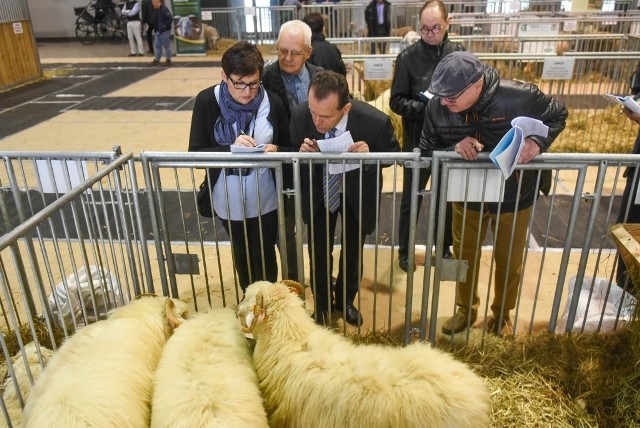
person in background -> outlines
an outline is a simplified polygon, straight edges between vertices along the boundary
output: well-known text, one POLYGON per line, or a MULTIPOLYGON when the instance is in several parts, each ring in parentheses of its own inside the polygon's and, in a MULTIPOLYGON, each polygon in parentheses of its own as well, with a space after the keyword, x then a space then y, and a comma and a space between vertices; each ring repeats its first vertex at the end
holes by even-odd
POLYGON ((283 22, 287 22, 294 19, 298 19, 302 5, 302 3, 298 0, 284 0, 283 4, 281 5, 286 6, 293 6, 297 7, 295 13, 290 11, 286 11, 283 15, 283 22))
MULTIPOLYGON (((264 61, 257 47, 244 41, 233 44, 222 56, 222 82, 200 92, 196 98, 192 118, 189 142, 189 152, 230 152, 234 146, 254 147, 263 144, 265 153, 290 150, 289 123, 283 104, 279 97, 264 88, 261 83, 264 61)), ((267 168, 225 168, 208 170, 211 185, 213 208, 230 238, 234 264, 240 287, 244 291, 249 284, 261 280, 276 282, 278 274, 278 267, 275 248, 278 232, 276 186, 272 170, 267 168)))
MULTIPOLYGON (((391 4, 386 0, 371 0, 365 10, 365 20, 367 24, 368 33, 368 37, 389 37, 391 32, 391 13, 390 15, 391 4)), ((379 43, 379 53, 384 54, 386 50, 386 43, 379 43)), ((376 43, 371 43, 371 54, 376 54, 376 43)))
POLYGON ((144 54, 142 38, 142 30, 140 18, 140 3, 135 0, 126 2, 121 10, 121 15, 127 18, 127 34, 130 46, 130 57, 135 56, 143 56, 144 54))
POLYGON ((156 11, 152 4, 152 0, 142 0, 141 5, 141 13, 142 23, 145 30, 148 47, 148 52, 154 55, 154 35, 156 22, 157 18, 156 15, 156 11))
MULTIPOLYGON (((517 163, 527 163, 547 149, 565 127, 568 111, 562 103, 542 93, 536 85, 501 79, 496 68, 481 63, 475 55, 465 51, 456 51, 443 58, 435 68, 428 91, 434 96, 427 105, 420 143, 421 155, 429 157, 435 151, 454 151, 470 162, 476 160, 479 152, 491 152, 512 127, 511 122, 515 117, 524 116, 542 121, 548 128, 548 136, 527 135, 517 163)), ((494 295, 491 307, 492 314, 485 322, 485 330, 499 336, 504 328, 511 328, 510 311, 515 307, 522 271, 522 266, 531 209, 539 190, 537 183, 538 172, 517 170, 504 182, 504 195, 501 203, 467 202, 453 202, 453 217, 454 253, 457 258, 468 261, 469 269, 466 282, 456 282, 456 314, 442 325, 442 332, 446 334, 460 333, 475 322, 478 314, 479 298, 477 289, 481 250, 489 223, 494 233, 494 252, 495 256, 494 295)))
POLYGON ((346 77, 346 68, 342 58, 340 50, 334 45, 327 41, 323 32, 324 28, 324 19, 322 15, 315 12, 305 14, 303 21, 311 28, 312 34, 311 42, 312 50, 311 55, 308 62, 312 64, 338 73, 346 77))
MULTIPOLYGON (((307 62, 312 52, 311 42, 312 32, 308 25, 298 19, 283 24, 280 28, 276 46, 278 54, 278 60, 265 66, 262 80, 264 87, 278 95, 284 103, 288 118, 290 118, 292 109, 297 105, 307 101, 307 94, 310 82, 314 75, 322 69, 307 62)), ((293 196, 287 196, 285 200, 285 220, 288 272, 283 272, 282 278, 298 280, 294 202, 293 196)), ((293 188, 292 168, 286 163, 283 167, 284 181, 284 188, 293 188)))
MULTIPOLYGON (((369 165, 340 174, 329 174, 324 165, 312 164, 312 179, 305 164, 301 173, 302 217, 308 228, 309 253, 316 322, 323 325, 329 325, 329 306, 335 297, 336 309, 350 325, 361 326, 364 320, 353 303, 360 286, 365 237, 375 229, 382 186, 382 174, 379 168, 369 165), (342 220, 341 246, 335 290, 331 293, 331 275, 333 271, 333 247, 338 214, 342 220)), ((338 136, 349 131, 354 142, 348 149, 348 153, 387 152, 399 152, 399 147, 390 118, 385 114, 369 104, 349 98, 349 89, 345 76, 324 69, 316 74, 310 84, 308 101, 295 107, 291 119, 291 146, 294 151, 307 152, 320 152, 317 140, 338 136)))
MULTIPOLYGON (((420 27, 421 39, 401 52, 397 57, 391 88, 390 109, 402 117, 403 131, 403 152, 410 152, 418 148, 424 120, 425 111, 428 100, 423 93, 428 89, 435 67, 443 57, 452 52, 462 50, 463 46, 448 39, 449 17, 445 6, 440 0, 431 0, 424 4, 420 13, 420 27)), ((408 272, 408 247, 410 220, 412 169, 405 168, 403 175, 403 187, 399 219, 399 266, 403 271, 408 272)), ((447 216, 445 224, 443 258, 452 258, 450 247, 453 242, 451 227, 451 205, 447 204, 447 216)), ((431 174, 431 170, 423 167, 420 171, 418 191, 424 190, 431 174)), ((422 196, 418 195, 418 214, 422 201, 422 196)), ((410 270, 416 270, 413 265, 410 270)))
POLYGON ((171 58, 172 54, 171 47, 171 41, 172 15, 168 8, 163 4, 163 0, 152 0, 153 7, 156 11, 155 42, 155 57, 151 65, 154 66, 159 65, 162 55, 163 48, 164 48, 166 60, 164 64, 166 66, 171 66, 171 58))

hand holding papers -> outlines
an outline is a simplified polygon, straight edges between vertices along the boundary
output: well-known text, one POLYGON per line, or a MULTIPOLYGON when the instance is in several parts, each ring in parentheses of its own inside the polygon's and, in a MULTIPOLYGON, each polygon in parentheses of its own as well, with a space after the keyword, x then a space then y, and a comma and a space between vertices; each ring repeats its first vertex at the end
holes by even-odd
MULTIPOLYGON (((322 153, 342 153, 347 152, 350 146, 354 144, 353 138, 348 130, 337 137, 317 141, 318 147, 322 153)), ((328 169, 328 174, 338 174, 350 171, 359 168, 359 164, 330 163, 328 169)))
POLYGON ((610 94, 606 94, 607 98, 621 105, 629 110, 634 113, 640 113, 640 105, 634 100, 632 96, 621 96, 610 94))
POLYGON ((264 144, 260 144, 256 146, 245 146, 239 145, 233 144, 235 145, 231 145, 231 152, 234 153, 260 153, 264 152, 266 147, 264 144))
POLYGON ((490 158, 501 171, 505 179, 509 177, 514 170, 525 142, 525 138, 532 135, 538 135, 544 137, 548 137, 548 127, 539 120, 527 117, 521 116, 513 119, 511 123, 513 127, 509 130, 490 154, 490 158))

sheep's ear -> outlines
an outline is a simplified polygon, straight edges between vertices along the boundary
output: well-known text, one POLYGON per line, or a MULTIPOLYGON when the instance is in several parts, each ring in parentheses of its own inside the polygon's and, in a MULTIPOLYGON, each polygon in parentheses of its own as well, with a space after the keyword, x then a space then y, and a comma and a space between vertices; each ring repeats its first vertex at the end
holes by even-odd
POLYGON ((168 322, 171 329, 176 329, 181 325, 184 320, 180 319, 174 314, 175 304, 169 297, 165 301, 165 311, 168 322))
POLYGON ((281 282, 288 287, 291 292, 298 295, 302 300, 305 300, 304 295, 304 287, 299 283, 295 281, 291 280, 282 280, 281 282))

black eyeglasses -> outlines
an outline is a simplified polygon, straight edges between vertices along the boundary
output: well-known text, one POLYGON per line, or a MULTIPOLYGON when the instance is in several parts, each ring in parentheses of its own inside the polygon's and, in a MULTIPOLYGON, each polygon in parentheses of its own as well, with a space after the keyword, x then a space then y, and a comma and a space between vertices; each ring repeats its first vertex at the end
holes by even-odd
POLYGON ((455 104, 460 97, 471 87, 477 82, 473 82, 456 95, 452 97, 441 97, 441 99, 451 104, 455 104))
POLYGON ((305 52, 298 51, 292 50, 291 51, 286 49, 281 48, 277 48, 278 53, 280 57, 285 57, 285 58, 290 55, 294 58, 297 57, 304 55, 305 52))
POLYGON ((431 32, 434 36, 435 35, 439 34, 442 29, 442 27, 438 25, 435 25, 435 26, 431 28, 424 26, 419 29, 421 33, 427 35, 431 32))
POLYGON ((232 84, 235 89, 242 90, 247 89, 245 88, 255 89, 259 88, 261 85, 261 81, 249 82, 251 83, 238 82, 234 81, 229 75, 228 77, 232 84))

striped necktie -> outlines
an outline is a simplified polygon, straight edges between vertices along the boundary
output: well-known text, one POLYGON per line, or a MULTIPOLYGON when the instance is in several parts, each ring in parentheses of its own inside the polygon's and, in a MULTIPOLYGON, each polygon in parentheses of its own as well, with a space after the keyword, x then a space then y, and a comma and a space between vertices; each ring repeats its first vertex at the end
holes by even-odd
MULTIPOLYGON (((339 193, 340 187, 340 174, 329 174, 327 170, 326 164, 323 169, 323 189, 325 205, 331 213, 335 213, 340 203, 340 197, 339 193)), ((335 137, 336 129, 335 127, 328 131, 326 137, 331 138, 335 137)))

